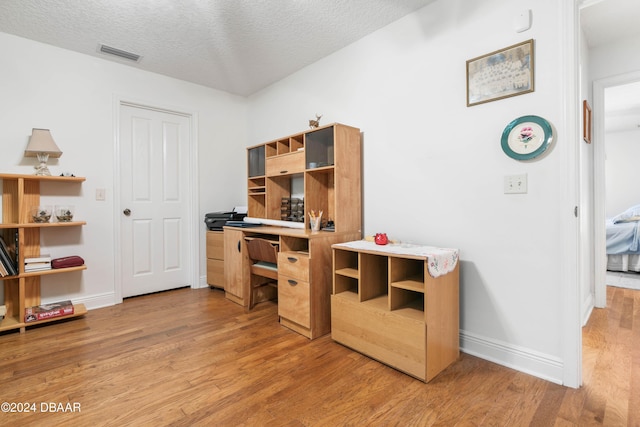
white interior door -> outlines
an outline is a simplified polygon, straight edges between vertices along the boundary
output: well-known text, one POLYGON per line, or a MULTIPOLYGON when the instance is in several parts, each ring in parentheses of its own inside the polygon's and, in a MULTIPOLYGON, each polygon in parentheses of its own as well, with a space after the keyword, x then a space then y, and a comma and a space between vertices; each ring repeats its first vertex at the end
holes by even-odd
POLYGON ((188 223, 190 201, 187 189, 189 178, 189 158, 190 120, 188 116, 122 104, 120 108, 120 223, 122 297, 127 297, 182 287, 189 285, 189 264, 186 256, 189 252, 188 223))

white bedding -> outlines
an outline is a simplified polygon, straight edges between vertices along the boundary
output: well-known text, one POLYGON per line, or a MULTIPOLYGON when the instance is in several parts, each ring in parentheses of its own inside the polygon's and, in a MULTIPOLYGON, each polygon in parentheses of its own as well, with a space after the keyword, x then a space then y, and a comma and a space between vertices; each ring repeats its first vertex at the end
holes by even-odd
POLYGON ((634 254, 629 255, 627 254, 620 254, 616 255, 607 255, 607 270, 612 271, 631 271, 640 272, 640 255, 634 254))

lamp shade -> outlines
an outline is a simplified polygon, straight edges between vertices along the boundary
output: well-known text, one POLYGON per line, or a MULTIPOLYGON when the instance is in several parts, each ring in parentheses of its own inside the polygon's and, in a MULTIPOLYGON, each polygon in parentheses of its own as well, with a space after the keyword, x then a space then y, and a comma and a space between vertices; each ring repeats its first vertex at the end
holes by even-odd
POLYGON ((30 137, 28 145, 25 151, 25 157, 36 157, 40 154, 48 154, 49 157, 55 158, 59 158, 62 154, 59 148, 54 141, 52 137, 49 129, 41 129, 33 128, 31 137, 30 137))

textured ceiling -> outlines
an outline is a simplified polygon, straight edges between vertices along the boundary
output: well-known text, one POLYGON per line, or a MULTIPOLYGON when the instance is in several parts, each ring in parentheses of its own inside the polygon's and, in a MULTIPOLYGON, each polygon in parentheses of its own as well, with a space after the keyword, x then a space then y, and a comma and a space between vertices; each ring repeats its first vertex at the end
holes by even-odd
POLYGON ((135 67, 241 95, 249 95, 330 54, 435 0, 0 0, 0 31, 90 55, 112 59, 135 67), (108 56, 97 51, 100 44, 142 55, 138 63, 108 56))
MULTIPOLYGON (((249 95, 328 55, 435 0, 0 0, 0 31, 125 64, 240 95, 249 95), (142 55, 138 63, 99 53, 100 43, 142 55)), ((584 0, 581 12, 581 24, 589 46, 595 48, 625 37, 640 36, 640 0, 584 0)), ((627 131, 640 124, 640 90, 635 85, 606 92, 607 128, 627 131)))
POLYGON ((585 0, 585 6, 581 11, 581 25, 590 48, 595 48, 613 42, 622 38, 626 38, 632 36, 640 36, 640 0, 585 0))

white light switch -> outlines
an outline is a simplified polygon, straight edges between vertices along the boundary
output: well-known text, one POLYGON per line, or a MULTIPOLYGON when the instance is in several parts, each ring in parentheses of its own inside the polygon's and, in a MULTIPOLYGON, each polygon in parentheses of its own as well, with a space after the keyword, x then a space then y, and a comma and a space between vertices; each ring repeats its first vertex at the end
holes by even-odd
POLYGON ((522 194, 527 193, 527 174, 521 174, 519 175, 508 175, 504 177, 504 194, 522 194))
POLYGON ((99 201, 104 201, 106 198, 106 190, 103 188, 100 188, 96 189, 96 200, 99 201))

